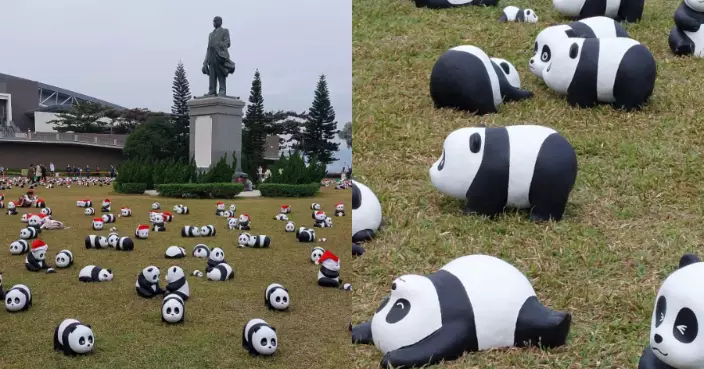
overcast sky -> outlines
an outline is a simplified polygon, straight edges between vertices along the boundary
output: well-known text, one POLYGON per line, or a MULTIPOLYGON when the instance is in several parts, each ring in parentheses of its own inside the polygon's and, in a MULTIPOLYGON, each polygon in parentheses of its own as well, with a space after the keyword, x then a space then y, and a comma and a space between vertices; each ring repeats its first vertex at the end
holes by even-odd
MULTIPOLYGON (((339 127, 351 120, 352 66, 352 0, 303 0, 293 1, 271 0, 203 0, 22 0, 3 2, 0 13, 0 72, 46 83, 105 100, 129 108, 139 107, 169 113, 172 102, 171 88, 175 66, 182 59, 188 74, 192 94, 201 95, 207 92, 208 78, 200 72, 214 15, 223 17, 223 27, 229 29, 232 45, 229 52, 236 65, 236 73, 228 78, 228 94, 247 100, 254 72, 258 68, 262 76, 265 109, 304 111, 310 107, 319 75, 325 73, 339 127)), ((350 163, 351 153, 343 152, 340 159, 350 163)), ((350 151, 342 144, 342 151, 350 151)))

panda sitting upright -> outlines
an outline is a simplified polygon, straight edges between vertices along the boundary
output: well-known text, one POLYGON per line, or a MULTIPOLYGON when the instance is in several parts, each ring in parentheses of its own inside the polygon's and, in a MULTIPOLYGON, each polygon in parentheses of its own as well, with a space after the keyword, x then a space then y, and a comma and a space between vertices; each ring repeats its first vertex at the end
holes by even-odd
POLYGON ((702 24, 704 24, 704 3, 696 0, 684 0, 674 14, 675 27, 671 30, 668 41, 670 48, 675 55, 693 55, 697 57, 704 57, 704 30, 700 29, 702 24))
POLYGON ((669 369, 704 368, 704 336, 699 334, 698 327, 704 312, 704 294, 692 292, 700 290, 700 282, 704 276, 704 265, 698 257, 692 254, 685 254, 680 258, 679 267, 666 278, 659 290, 655 302, 651 322, 649 345, 645 348, 639 361, 638 369, 669 369))

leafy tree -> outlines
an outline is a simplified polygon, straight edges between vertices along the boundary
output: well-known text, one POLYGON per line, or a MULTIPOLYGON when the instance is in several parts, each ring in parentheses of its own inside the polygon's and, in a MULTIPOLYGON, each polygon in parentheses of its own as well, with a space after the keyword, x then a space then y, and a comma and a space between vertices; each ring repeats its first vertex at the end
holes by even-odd
POLYGON ((326 176, 326 165, 318 160, 314 157, 309 160, 309 165, 306 164, 300 152, 297 149, 293 154, 286 156, 282 155, 278 161, 274 165, 271 176, 265 183, 296 184, 303 184, 318 183, 326 176))
POLYGON ((264 109, 264 100, 262 94, 261 78, 258 70, 256 70, 254 76, 251 87, 246 114, 243 120, 242 149, 242 170, 254 178, 258 167, 263 164, 263 152, 267 134, 271 129, 270 124, 271 122, 266 115, 264 109))
POLYGON ((97 121, 107 109, 102 105, 95 103, 86 101, 81 103, 74 104, 70 110, 65 112, 56 113, 57 118, 46 123, 53 124, 56 131, 61 132, 92 133, 102 133, 105 128, 100 126, 97 121))
POLYGON ((308 158, 316 157, 320 161, 325 164, 331 163, 336 160, 333 154, 339 149, 339 143, 333 142, 337 133, 334 109, 331 104, 325 75, 321 75, 316 89, 313 103, 309 110, 307 121, 303 124, 304 130, 300 146, 302 150, 308 158))
POLYGON ((352 144, 352 124, 351 122, 347 122, 341 131, 339 131, 338 136, 346 142, 347 148, 351 148, 352 144))
POLYGON ((146 122, 141 124, 127 137, 123 151, 128 159, 137 160, 160 160, 173 157, 173 151, 176 144, 176 138, 173 125, 168 120, 165 116, 156 116, 151 118, 146 122))
POLYGON ((172 114, 171 118, 174 126, 174 130, 177 138, 174 150, 174 156, 177 158, 188 158, 189 150, 189 109, 187 103, 191 98, 190 88, 183 62, 179 62, 175 72, 172 88, 173 96, 173 105, 171 109, 172 114))

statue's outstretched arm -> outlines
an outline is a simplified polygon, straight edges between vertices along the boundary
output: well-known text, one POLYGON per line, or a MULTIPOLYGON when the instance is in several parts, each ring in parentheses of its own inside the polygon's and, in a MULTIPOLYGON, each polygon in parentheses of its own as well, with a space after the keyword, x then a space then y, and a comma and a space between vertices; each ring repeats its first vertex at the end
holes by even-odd
POLYGON ((225 43, 227 49, 228 48, 232 45, 231 44, 229 30, 225 30, 223 42, 225 43))

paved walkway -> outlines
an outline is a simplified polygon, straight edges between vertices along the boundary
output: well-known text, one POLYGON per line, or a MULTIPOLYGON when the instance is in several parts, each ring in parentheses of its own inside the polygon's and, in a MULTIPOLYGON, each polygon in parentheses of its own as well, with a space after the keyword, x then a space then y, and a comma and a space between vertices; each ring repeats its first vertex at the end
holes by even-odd
MULTIPOLYGON (((252 191, 244 191, 237 195, 236 198, 247 198, 260 197, 261 195, 260 191, 258 190, 254 190, 252 191)), ((144 194, 152 196, 157 196, 160 194, 155 190, 146 190, 144 194)))

